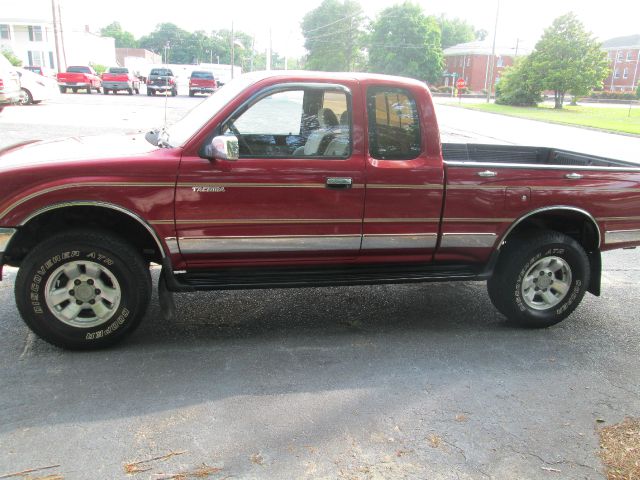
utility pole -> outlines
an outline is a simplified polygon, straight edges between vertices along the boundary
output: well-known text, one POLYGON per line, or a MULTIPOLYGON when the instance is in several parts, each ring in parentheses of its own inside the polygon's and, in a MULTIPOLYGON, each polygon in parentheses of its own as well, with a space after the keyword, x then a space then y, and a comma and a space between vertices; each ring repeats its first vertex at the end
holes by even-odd
POLYGON ((55 44, 56 56, 56 60, 58 73, 62 72, 61 62, 59 41, 58 26, 58 22, 56 13, 56 9, 55 0, 51 0, 52 8, 53 24, 55 44))
POLYGON ((269 71, 271 70, 272 56, 272 31, 270 27, 269 32, 269 45, 267 50, 266 59, 266 70, 269 71))
POLYGON ((60 40, 62 48, 62 52, 63 62, 64 68, 66 68, 67 62, 65 45, 64 36, 64 32, 61 12, 61 8, 59 2, 57 5, 57 9, 60 34, 60 40))
POLYGON ((498 22, 499 14, 500 0, 497 0, 496 16, 494 30, 494 34, 493 38, 491 58, 490 60, 488 81, 487 96, 486 100, 488 104, 491 98, 495 77, 494 71, 495 55, 496 41, 498 22))

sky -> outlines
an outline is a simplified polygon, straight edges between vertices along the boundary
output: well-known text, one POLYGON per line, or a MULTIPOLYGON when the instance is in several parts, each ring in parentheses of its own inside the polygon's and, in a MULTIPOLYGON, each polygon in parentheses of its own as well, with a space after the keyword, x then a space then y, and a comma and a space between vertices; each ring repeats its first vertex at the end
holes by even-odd
MULTIPOLYGON (((114 21, 119 21, 124 28, 139 37, 153 30, 158 23, 171 22, 186 30, 201 30, 208 31, 234 27, 255 36, 257 50, 267 49, 271 32, 273 50, 290 57, 298 57, 305 53, 299 24, 306 13, 319 5, 322 0, 225 0, 219 1, 203 0, 157 0, 153 2, 122 0, 109 0, 108 4, 96 4, 88 9, 85 0, 58 0, 62 6, 65 21, 77 26, 88 25, 93 32, 114 21)), ((602 40, 614 37, 640 33, 640 0, 618 0, 609 7, 604 3, 588 0, 501 0, 497 33, 497 44, 514 47, 516 42, 532 48, 546 27, 558 16, 571 11, 575 12, 588 29, 602 40)), ((465 20, 477 29, 485 29, 493 35, 498 0, 415 0, 428 16, 444 14, 450 18, 458 17, 465 20)), ((31 13, 41 11, 51 18, 51 0, 0 0, 0 17, 14 17, 26 10, 31 13)), ((360 0, 366 15, 373 18, 385 8, 401 1, 390 0, 360 0)))

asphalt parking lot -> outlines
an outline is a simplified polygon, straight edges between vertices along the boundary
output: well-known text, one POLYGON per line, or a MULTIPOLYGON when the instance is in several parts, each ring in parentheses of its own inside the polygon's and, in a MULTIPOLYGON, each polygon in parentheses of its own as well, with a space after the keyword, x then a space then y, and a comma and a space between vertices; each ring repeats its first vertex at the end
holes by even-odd
MULTIPOLYGON (((595 479, 605 478, 599 455, 598 428, 640 415, 640 324, 640 251, 628 250, 604 254, 603 297, 588 296, 568 320, 547 330, 512 329, 491 305, 482 282, 390 286, 224 292, 176 295, 179 317, 171 322, 162 319, 156 296, 140 329, 117 347, 100 352, 76 353, 59 350, 34 337, 20 321, 12 295, 16 269, 6 269, 0 292, 0 475, 41 467, 57 467, 33 473, 33 477, 58 474, 65 479, 162 479, 188 472, 215 479, 595 479)), ((68 94, 44 105, 6 109, 0 117, 0 146, 31 138, 144 130, 163 123, 164 97, 68 94)), ((468 113, 451 107, 437 107, 445 121, 443 137, 492 141, 490 132, 464 126, 468 113)), ((167 99, 169 122, 200 101, 184 96, 167 99)), ((531 122, 508 119, 503 122, 520 134, 531 122)), ((494 141, 511 142, 506 125, 494 141)), ((492 114, 483 125, 501 121, 492 114)), ((569 128, 553 126, 561 137, 569 128)))

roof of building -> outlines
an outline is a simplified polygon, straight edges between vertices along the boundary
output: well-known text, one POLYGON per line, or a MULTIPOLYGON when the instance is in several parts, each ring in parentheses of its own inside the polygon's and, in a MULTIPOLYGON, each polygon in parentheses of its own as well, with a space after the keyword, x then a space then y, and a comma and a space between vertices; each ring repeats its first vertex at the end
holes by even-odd
MULTIPOLYGON (((486 41, 476 41, 455 45, 444 50, 443 53, 445 57, 449 56, 470 55, 490 55, 492 51, 492 42, 486 41)), ((521 43, 518 46, 516 41, 513 45, 496 45, 495 50, 496 55, 504 56, 528 55, 532 50, 521 43)))
POLYGON ((640 34, 632 35, 612 38, 607 40, 602 43, 602 47, 606 50, 609 50, 619 48, 640 48, 640 34))

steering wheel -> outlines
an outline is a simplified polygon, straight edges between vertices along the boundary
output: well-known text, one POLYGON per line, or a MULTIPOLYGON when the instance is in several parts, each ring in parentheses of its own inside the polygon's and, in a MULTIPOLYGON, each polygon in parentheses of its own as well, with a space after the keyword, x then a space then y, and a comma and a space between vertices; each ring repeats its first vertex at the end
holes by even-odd
POLYGON ((249 144, 246 140, 240 133, 235 126, 233 122, 234 121, 228 121, 227 125, 229 129, 238 139, 239 143, 241 143, 246 150, 250 155, 254 155, 249 144))

